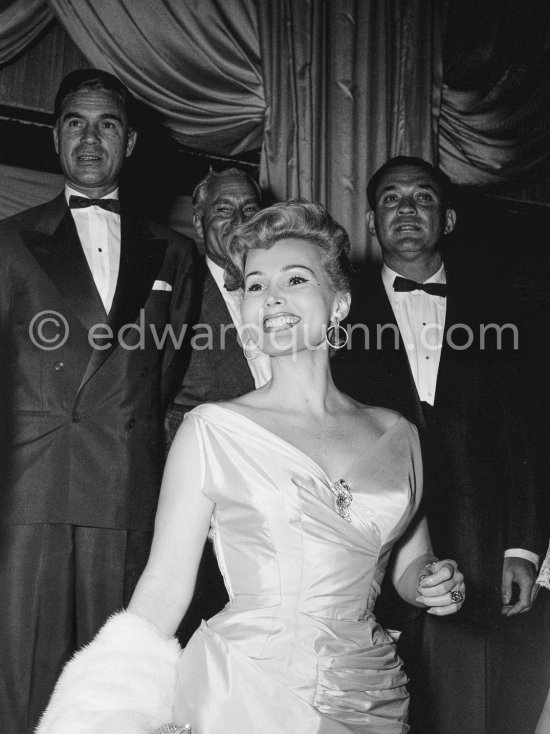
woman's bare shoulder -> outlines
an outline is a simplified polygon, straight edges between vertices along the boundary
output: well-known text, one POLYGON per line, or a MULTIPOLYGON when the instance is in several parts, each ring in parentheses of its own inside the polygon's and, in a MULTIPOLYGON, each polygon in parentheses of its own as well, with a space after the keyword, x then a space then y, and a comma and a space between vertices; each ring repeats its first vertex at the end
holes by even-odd
POLYGON ((382 432, 386 432, 388 430, 396 423, 401 420, 405 420, 401 414, 395 410, 378 406, 365 405, 357 402, 358 409, 364 417, 377 425, 382 432))
POLYGON ((258 388, 260 389, 253 390, 238 397, 225 401, 221 401, 217 404, 228 409, 232 409, 241 412, 267 409, 273 401, 268 398, 263 388, 258 388))

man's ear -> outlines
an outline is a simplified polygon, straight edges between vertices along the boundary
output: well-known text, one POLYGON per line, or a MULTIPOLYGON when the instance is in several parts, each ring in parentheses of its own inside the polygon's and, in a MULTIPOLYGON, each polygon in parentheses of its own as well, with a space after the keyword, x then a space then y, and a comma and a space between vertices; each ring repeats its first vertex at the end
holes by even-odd
POLYGON ((372 236, 376 237, 375 218, 374 212, 372 211, 368 211, 366 217, 367 225, 369 234, 372 236))
POLYGON ((128 135, 126 145, 126 149, 125 156, 128 157, 130 156, 134 148, 137 138, 137 131, 131 129, 128 135))
POLYGON ((333 319, 337 319, 339 321, 345 319, 349 312, 351 303, 351 295, 349 291, 344 292, 336 295, 333 314, 333 319))
POLYGON ((194 213, 193 216, 193 226, 199 237, 199 238, 204 239, 204 236, 202 222, 202 217, 200 216, 196 213, 194 213))
POLYGON ((57 121, 54 125, 53 130, 53 137, 55 150, 58 155, 59 153, 59 142, 58 129, 58 125, 57 121))
POLYGON ((445 219, 444 234, 448 234, 452 232, 455 226, 456 220, 456 214, 455 210, 451 208, 447 208, 445 215, 445 219))

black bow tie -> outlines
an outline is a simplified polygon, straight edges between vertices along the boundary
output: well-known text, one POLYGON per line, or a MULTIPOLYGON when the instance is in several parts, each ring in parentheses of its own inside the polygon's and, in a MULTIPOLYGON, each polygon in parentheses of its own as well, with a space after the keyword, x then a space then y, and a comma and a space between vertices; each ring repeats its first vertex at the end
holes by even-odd
POLYGON ((73 195, 70 195, 69 200, 69 205, 71 209, 78 209, 96 205, 108 211, 118 214, 120 213, 120 203, 118 199, 110 198, 103 199, 101 198, 90 198, 73 195))
POLYGON ((448 288, 447 283, 418 283, 412 280, 397 276, 393 283, 393 289, 397 292, 410 292, 416 290, 422 290, 431 295, 446 297, 448 288))

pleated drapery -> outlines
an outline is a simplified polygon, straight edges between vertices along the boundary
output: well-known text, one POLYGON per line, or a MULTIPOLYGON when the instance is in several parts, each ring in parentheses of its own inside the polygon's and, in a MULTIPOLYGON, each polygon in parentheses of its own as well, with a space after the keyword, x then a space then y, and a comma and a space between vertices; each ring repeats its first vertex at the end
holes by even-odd
POLYGON ((453 4, 449 17, 445 56, 445 82, 443 86, 439 133, 440 159, 442 167, 455 183, 478 186, 497 185, 550 173, 550 9, 547 0, 497 0, 480 3, 476 0, 463 0, 453 4))
POLYGON ((172 134, 179 143, 193 148, 232 155, 259 148, 262 140, 263 115, 265 106, 262 83, 254 0, 165 0, 153 2, 136 2, 132 0, 48 0, 57 16, 73 40, 93 65, 115 74, 143 101, 163 115, 172 134))
POLYGON ((500 97, 500 92, 491 92, 491 99, 481 95, 476 91, 453 90, 447 86, 443 86, 440 134, 440 165, 455 183, 479 187, 503 184, 516 178, 533 176, 542 171, 550 172, 550 77, 538 87, 532 90, 533 98, 526 101, 526 106, 510 108, 505 101, 511 98, 506 94, 500 101, 503 106, 493 107, 494 97, 500 97), (545 92, 547 108, 543 117, 537 116, 529 120, 528 105, 540 106, 541 96, 545 92))
POLYGON ((6 63, 26 48, 47 25, 54 17, 52 10, 44 0, 12 0, 11 2, 3 3, 0 12, 0 64, 6 63))
MULTIPOLYGON (((0 14, 0 64, 5 65, 24 50, 56 16, 89 64, 118 75, 138 98, 158 112, 173 138, 185 146, 213 154, 240 155, 262 148, 261 179, 274 200, 300 196, 324 202, 336 219, 349 230, 357 259, 377 254, 365 231, 366 184, 373 171, 391 155, 412 154, 437 162, 457 183, 491 185, 550 170, 550 84, 547 72, 550 53, 550 10, 547 0, 490 0, 482 4, 471 0, 176 0, 4 0, 0 14), (454 64, 443 65, 443 52, 459 39, 454 64), (452 28, 454 36, 445 35, 445 26, 452 28)), ((36 59, 23 71, 35 82, 23 101, 18 77, 0 78, 0 93, 5 105, 48 113, 53 107, 52 89, 69 69, 61 48, 55 62, 42 64, 36 59)))
POLYGON ((351 0, 306 2, 258 0, 260 43, 267 105, 261 168, 261 182, 278 200, 289 195, 318 200, 326 204, 333 216, 348 228, 356 258, 372 255, 375 245, 368 241, 365 218, 367 182, 371 175, 388 157, 399 154, 417 155, 435 162, 437 155, 437 118, 439 109, 442 68, 442 44, 445 3, 422 0, 351 0))
POLYGON ((440 26, 445 3, 433 0, 340 0, 337 4, 328 0, 165 0, 135 3, 131 0, 48 0, 35 7, 51 7, 69 35, 91 64, 115 74, 143 101, 161 114, 174 138, 183 145, 216 153, 236 155, 262 147, 261 178, 274 200, 300 196, 321 201, 350 232, 356 257, 363 257, 366 251, 365 192, 368 176, 391 154, 410 153, 436 159, 436 128, 441 72, 440 26))

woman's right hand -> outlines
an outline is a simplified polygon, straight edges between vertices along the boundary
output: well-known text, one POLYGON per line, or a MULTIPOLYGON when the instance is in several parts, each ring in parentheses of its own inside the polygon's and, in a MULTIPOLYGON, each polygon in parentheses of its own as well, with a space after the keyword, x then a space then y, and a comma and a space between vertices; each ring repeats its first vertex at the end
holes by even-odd
POLYGON ((444 616, 456 613, 463 605, 465 598, 465 589, 464 576, 458 569, 455 560, 445 559, 427 564, 419 577, 416 601, 428 607, 428 613, 433 615, 444 616))

